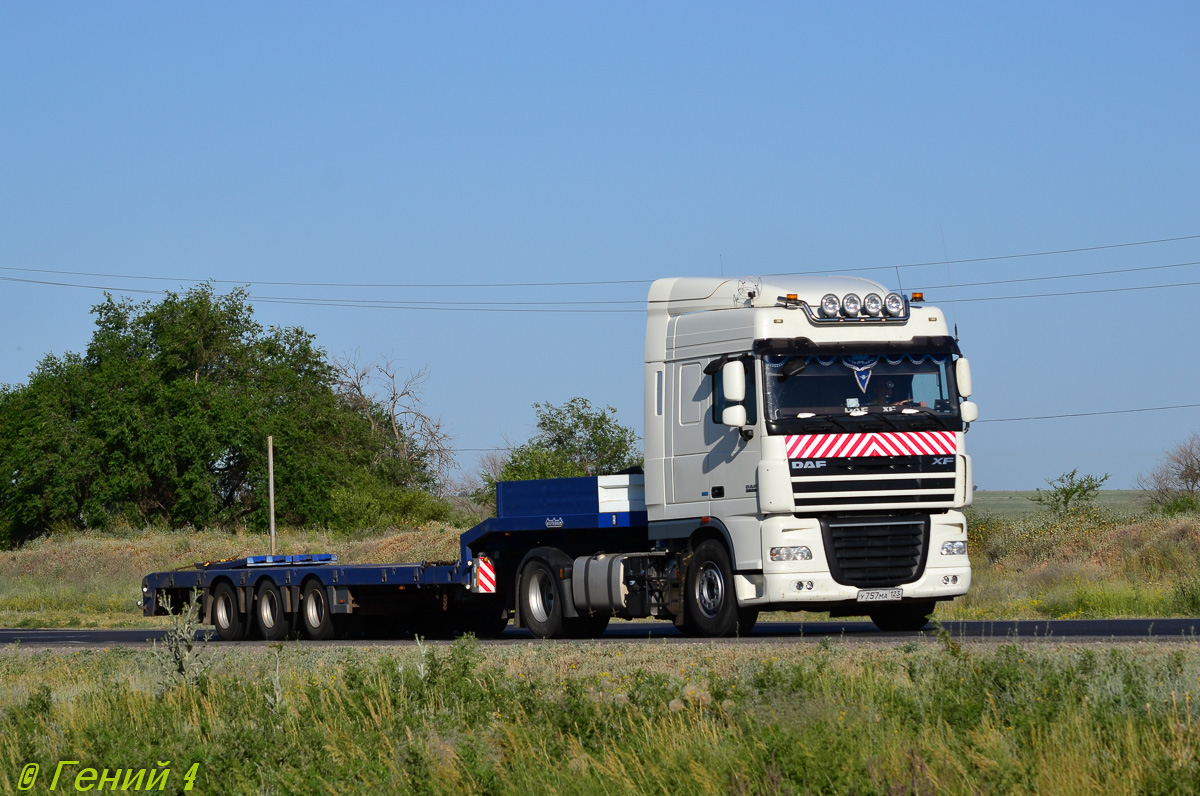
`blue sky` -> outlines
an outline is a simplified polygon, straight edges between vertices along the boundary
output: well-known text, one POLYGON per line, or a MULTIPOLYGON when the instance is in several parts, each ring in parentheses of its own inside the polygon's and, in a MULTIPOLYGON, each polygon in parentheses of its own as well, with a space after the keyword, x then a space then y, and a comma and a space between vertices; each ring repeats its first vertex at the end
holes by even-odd
POLYGON ((43 355, 85 348, 99 289, 6 280, 26 279, 105 287, 137 299, 211 278, 222 289, 248 283, 260 322, 307 328, 331 355, 393 356, 405 367, 430 369, 424 398, 454 434, 464 469, 474 469, 477 451, 530 435, 534 403, 586 395, 640 430, 643 306, 649 280, 663 276, 826 273, 935 261, 936 265, 860 272, 907 291, 922 289, 958 323, 983 419, 967 436, 982 489, 1031 489, 1069 469, 1114 474, 1109 486, 1128 488, 1171 445, 1200 427, 1200 408, 998 424, 994 419, 1200 404, 1198 286, 988 301, 970 299, 1200 282, 1200 265, 1130 271, 1200 261, 1200 238, 1048 256, 945 262, 1200 235, 1200 4, 727 4, 662 2, 590 4, 125 4, 5 3, 0 13, 0 279, 0 382, 22 383, 43 355), (270 298, 454 302, 440 310, 276 303, 270 298), (368 284, 623 281, 627 284, 547 287, 363 287, 368 284), (1121 270, 1125 273, 970 287, 966 283, 1121 270), (483 312, 518 307, 500 301, 574 312, 483 312), (267 286, 264 282, 338 282, 349 287, 267 286))

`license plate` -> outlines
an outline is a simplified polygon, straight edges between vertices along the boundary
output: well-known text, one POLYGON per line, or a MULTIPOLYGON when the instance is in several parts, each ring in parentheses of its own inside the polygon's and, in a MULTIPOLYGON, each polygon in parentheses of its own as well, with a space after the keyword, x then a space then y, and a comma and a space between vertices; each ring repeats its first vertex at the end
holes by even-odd
POLYGON ((898 588, 892 589, 884 589, 860 590, 857 595, 857 602, 895 601, 902 600, 902 589, 898 588))

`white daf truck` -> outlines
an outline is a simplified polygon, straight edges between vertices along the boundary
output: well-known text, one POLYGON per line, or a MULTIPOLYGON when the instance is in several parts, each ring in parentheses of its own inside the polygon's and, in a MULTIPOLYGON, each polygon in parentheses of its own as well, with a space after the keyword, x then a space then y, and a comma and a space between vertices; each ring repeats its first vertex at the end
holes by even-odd
POLYGON ((689 634, 714 637, 750 633, 761 611, 827 611, 833 616, 867 615, 884 631, 923 628, 937 603, 967 592, 971 579, 963 508, 972 502, 972 476, 963 436, 976 415, 968 366, 940 311, 860 278, 790 278, 779 281, 686 278, 655 281, 649 293, 645 364, 645 473, 499 483, 496 515, 461 535, 458 561, 341 565, 334 554, 252 556, 146 575, 141 604, 147 616, 176 611, 199 592, 203 617, 224 640, 285 638, 298 633, 315 640, 362 632, 499 635, 511 623, 541 638, 599 636, 613 617, 665 619, 689 634))
POLYGON ((828 610, 832 616, 867 615, 883 630, 924 627, 936 603, 967 593, 971 580, 964 509, 972 500, 972 470, 963 435, 979 413, 971 401, 970 371, 941 311, 859 278, 799 277, 772 284, 755 279, 674 278, 655 281, 649 293, 645 356, 645 499, 650 539, 672 546, 687 538, 684 614, 680 624, 706 635, 726 635, 739 623, 745 630, 763 610, 828 610))

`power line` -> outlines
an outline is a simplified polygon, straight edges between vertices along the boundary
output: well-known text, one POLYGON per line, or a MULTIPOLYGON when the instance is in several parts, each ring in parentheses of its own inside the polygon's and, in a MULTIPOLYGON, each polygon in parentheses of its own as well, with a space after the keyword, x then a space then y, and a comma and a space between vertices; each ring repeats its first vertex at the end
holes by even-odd
POLYGON ((1087 290, 1034 294, 986 297, 959 299, 950 299, 945 303, 963 303, 1020 299, 1085 295, 1126 292, 1182 287, 1200 285, 1200 281, 1190 281, 1170 284, 1087 290))
MULTIPOLYGON (((200 283, 304 287, 395 288, 500 288, 523 287, 557 287, 650 284, 651 279, 520 282, 436 283, 383 283, 319 282, 207 279, 172 277, 0 266, 0 270, 31 273, 185 283, 200 283)), ((964 264, 1057 255, 1144 246, 1200 239, 1199 234, 1157 239, 1042 251, 928 262, 922 262, 838 269, 824 273, 843 273, 954 264, 964 264)), ((767 274, 763 276, 779 276, 790 275, 797 272, 767 274)))
POLYGON ((849 269, 844 270, 857 271, 878 270, 900 268, 910 268, 951 264, 964 264, 1031 257, 1038 257, 1132 247, 1188 240, 1200 239, 1200 235, 1190 235, 1169 238, 1074 248, 1015 254, 961 259, 912 263, 849 269))
POLYGON ((1060 414, 1054 415, 988 419, 978 420, 974 423, 982 423, 1017 422, 1033 420, 1058 419, 1065 418, 1148 412, 1200 407, 1200 403, 1130 409, 1060 414))
MULTIPOLYGON (((351 309, 386 310, 422 310, 436 312, 509 312, 574 313, 639 315, 644 311, 641 300, 583 301, 488 301, 487 305, 468 301, 437 301, 362 299, 332 299, 250 294, 250 298, 260 304, 288 304, 304 306, 347 307, 351 309), (589 309, 589 305, 609 305, 613 304, 637 304, 629 309, 589 309), (511 306, 493 306, 499 304, 511 306)), ((1097 288, 1090 291, 1063 291, 1052 293, 1030 293, 961 299, 953 298, 938 300, 938 304, 967 304, 976 301, 1006 301, 1018 299, 1062 298, 1071 295, 1095 295, 1107 293, 1125 293, 1200 285, 1200 281, 1172 282, 1167 285, 1138 285, 1126 287, 1097 288)), ((59 287, 76 287, 112 293, 135 293, 163 295, 169 292, 140 288, 125 288, 54 281, 21 279, 15 276, 0 276, 0 281, 59 287)), ((1068 279, 1068 277, 1101 275, 1097 274, 1070 274, 1053 277, 1036 277, 1030 280, 1007 280, 1003 282, 1036 281, 1046 279, 1068 279)), ((1145 269, 1177 268, 1198 263, 1161 265, 1145 269)), ((1111 275, 1122 271, 1105 271, 1111 275)), ((1143 269, 1123 269, 1131 272, 1143 269)))
POLYGON ((949 285, 935 285, 923 287, 926 291, 936 289, 985 286, 1073 278, 1110 275, 1152 271, 1200 265, 1200 261, 1185 262, 1154 266, 1137 267, 1045 276, 962 283, 956 283, 949 285))

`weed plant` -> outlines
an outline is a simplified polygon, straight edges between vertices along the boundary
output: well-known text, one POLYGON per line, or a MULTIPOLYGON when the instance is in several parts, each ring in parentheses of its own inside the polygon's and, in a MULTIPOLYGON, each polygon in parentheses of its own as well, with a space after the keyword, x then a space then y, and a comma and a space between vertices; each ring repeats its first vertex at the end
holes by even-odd
POLYGON ((1107 648, 959 644, 950 639, 883 648, 837 643, 796 645, 653 645, 535 644, 484 648, 467 638, 450 645, 360 650, 281 645, 224 654, 195 682, 159 691, 149 655, 122 650, 65 654, 25 651, 0 653, 0 789, 12 790, 23 764, 36 761, 45 770, 64 758, 95 768, 142 767, 170 759, 178 773, 199 762, 195 792, 222 793, 807 793, 1193 793, 1200 789, 1200 717, 1192 703, 1200 688, 1200 645, 1107 648))

